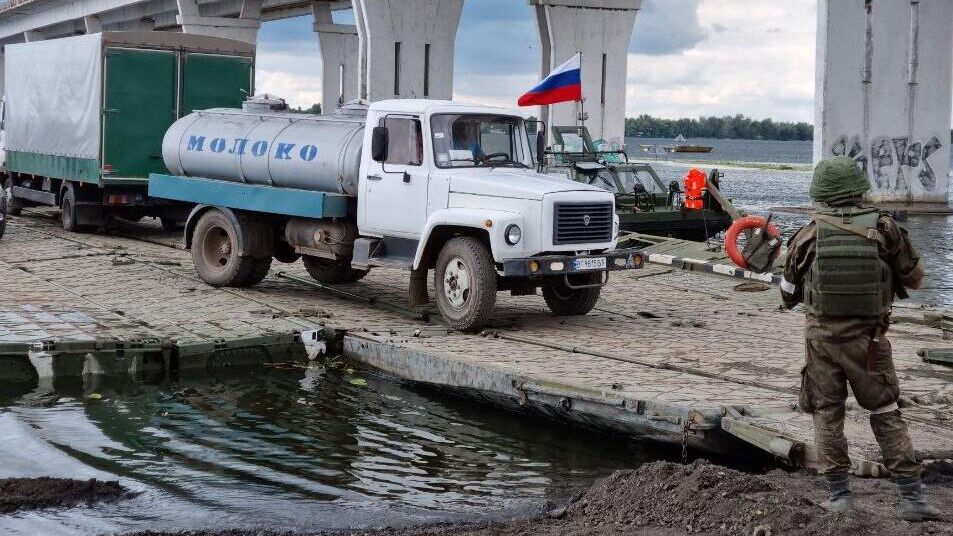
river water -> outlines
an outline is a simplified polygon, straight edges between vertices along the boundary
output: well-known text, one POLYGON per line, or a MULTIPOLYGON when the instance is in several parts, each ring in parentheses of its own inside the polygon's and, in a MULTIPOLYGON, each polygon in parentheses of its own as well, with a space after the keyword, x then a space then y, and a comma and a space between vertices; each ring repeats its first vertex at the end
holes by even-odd
POLYGON ((140 495, 110 504, 0 516, 0 534, 13 535, 95 534, 128 530, 250 527, 308 530, 408 525, 439 521, 492 519, 541 511, 548 500, 560 502, 617 468, 634 466, 663 456, 658 447, 585 433, 509 414, 466 400, 417 392, 398 383, 358 371, 340 371, 317 368, 285 370, 259 369, 230 375, 148 385, 125 382, 47 385, 26 393, 4 391, 0 397, 0 477, 53 475, 58 477, 117 479, 140 495))
MULTIPOLYGON (((697 166, 707 170, 715 166, 725 172, 722 188, 738 207, 752 214, 767 215, 772 207, 810 207, 808 192, 811 176, 812 146, 810 141, 769 141, 698 139, 688 142, 714 146, 713 152, 705 154, 678 153, 661 156, 663 160, 652 164, 666 182, 681 178, 689 167, 697 166), (778 167, 786 167, 792 169, 774 169, 778 167)), ((910 215, 907 221, 901 223, 920 252, 928 270, 923 290, 911 292, 911 301, 942 305, 953 306, 953 271, 949 268, 953 262, 953 216, 910 215)), ((784 236, 788 237, 809 220, 808 216, 775 212, 772 219, 778 226, 784 236)), ((641 144, 669 144, 670 140, 651 138, 628 138, 627 142, 632 159, 652 159, 637 151, 641 144)))

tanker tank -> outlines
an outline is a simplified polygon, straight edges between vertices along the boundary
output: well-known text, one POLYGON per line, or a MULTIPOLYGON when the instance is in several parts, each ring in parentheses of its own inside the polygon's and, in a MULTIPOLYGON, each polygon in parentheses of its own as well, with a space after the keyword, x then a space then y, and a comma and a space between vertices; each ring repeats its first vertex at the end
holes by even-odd
POLYGON ((346 104, 329 116, 286 112, 285 101, 256 97, 246 102, 242 109, 213 109, 193 112, 177 121, 168 129, 163 140, 162 153, 166 167, 175 175, 214 179, 251 184, 356 195, 367 106, 358 102, 346 104))

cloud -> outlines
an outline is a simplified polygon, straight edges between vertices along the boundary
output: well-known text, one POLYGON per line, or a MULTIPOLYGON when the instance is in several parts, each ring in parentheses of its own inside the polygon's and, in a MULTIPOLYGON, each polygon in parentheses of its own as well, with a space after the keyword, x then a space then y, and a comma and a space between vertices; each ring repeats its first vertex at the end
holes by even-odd
POLYGON ((679 53, 693 48, 706 38, 707 33, 700 24, 698 11, 701 0, 644 0, 641 10, 638 15, 629 49, 632 53, 651 55, 663 55, 679 53))
POLYGON ((304 16, 266 22, 262 24, 259 34, 259 48, 270 51, 305 52, 300 50, 316 43, 316 36, 312 30, 312 17, 304 16))
POLYGON ((465 3, 455 43, 455 67, 454 72, 456 81, 469 76, 498 74, 505 76, 524 73, 538 73, 540 64, 539 41, 532 8, 524 1, 508 0, 471 0, 465 3))
MULTIPOLYGON (((626 116, 647 113, 664 117, 747 114, 756 117, 808 121, 813 121, 814 63, 814 35, 816 28, 816 0, 646 0, 636 20, 628 62, 626 116)), ((456 40, 454 78, 455 97, 463 100, 508 106, 539 78, 539 43, 532 10, 525 0, 467 0, 456 40)), ((320 101, 321 62, 317 40, 312 32, 310 16, 264 23, 259 42, 257 89, 283 95, 292 105, 306 107, 320 101)), ((345 23, 351 12, 335 12, 335 22, 345 23)))
POLYGON ((275 50, 270 46, 260 46, 256 62, 256 93, 269 93, 284 98, 294 107, 309 108, 312 104, 321 102, 321 71, 322 67, 316 43, 311 43, 310 50, 297 49, 289 51, 283 49, 275 50))
MULTIPOLYGON (((709 28, 724 27, 726 31, 709 35, 691 49, 669 54, 629 54, 626 112, 629 116, 645 113, 671 118, 707 115, 731 115, 741 113, 760 118, 767 117, 785 120, 813 121, 814 76, 816 15, 814 0, 790 0, 786 2, 767 2, 763 0, 702 0, 697 11, 699 25, 709 28), (768 32, 783 23, 784 33, 768 32)), ((642 20, 636 20, 636 33, 642 20)))

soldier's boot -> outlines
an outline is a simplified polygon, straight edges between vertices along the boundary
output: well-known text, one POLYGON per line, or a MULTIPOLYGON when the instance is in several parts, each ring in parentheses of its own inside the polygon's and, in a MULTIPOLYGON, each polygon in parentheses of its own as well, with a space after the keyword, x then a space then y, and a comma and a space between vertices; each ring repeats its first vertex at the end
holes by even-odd
POLYGON ((848 475, 826 475, 826 480, 830 495, 829 499, 821 504, 822 507, 830 512, 839 513, 847 512, 853 508, 853 500, 849 485, 848 475))
POLYGON ((921 481, 919 477, 909 477, 895 480, 900 493, 899 516, 903 520, 916 522, 940 518, 940 511, 931 505, 923 498, 921 481))

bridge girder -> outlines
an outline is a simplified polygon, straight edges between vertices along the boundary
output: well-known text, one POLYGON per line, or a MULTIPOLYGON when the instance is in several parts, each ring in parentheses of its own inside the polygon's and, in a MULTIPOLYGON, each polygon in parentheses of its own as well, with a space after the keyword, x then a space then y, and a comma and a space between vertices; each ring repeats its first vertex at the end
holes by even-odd
MULTIPOLYGON (((39 32, 35 36, 47 39, 87 33, 86 17, 96 17, 100 24, 99 28, 106 31, 139 30, 178 30, 182 25, 179 19, 182 15, 178 0, 86 0, 82 1, 52 0, 27 0, 19 2, 13 2, 4 9, 0 9, 0 45, 25 41, 25 32, 39 32)), ((265 0, 261 2, 260 13, 251 13, 247 11, 248 0, 194 0, 198 13, 190 12, 186 16, 238 19, 243 17, 242 8, 246 7, 244 19, 266 21, 311 14, 311 2, 299 0, 265 0)), ((334 1, 330 4, 332 9, 350 9, 351 1, 334 1)), ((194 18, 186 22, 196 22, 194 18)))

